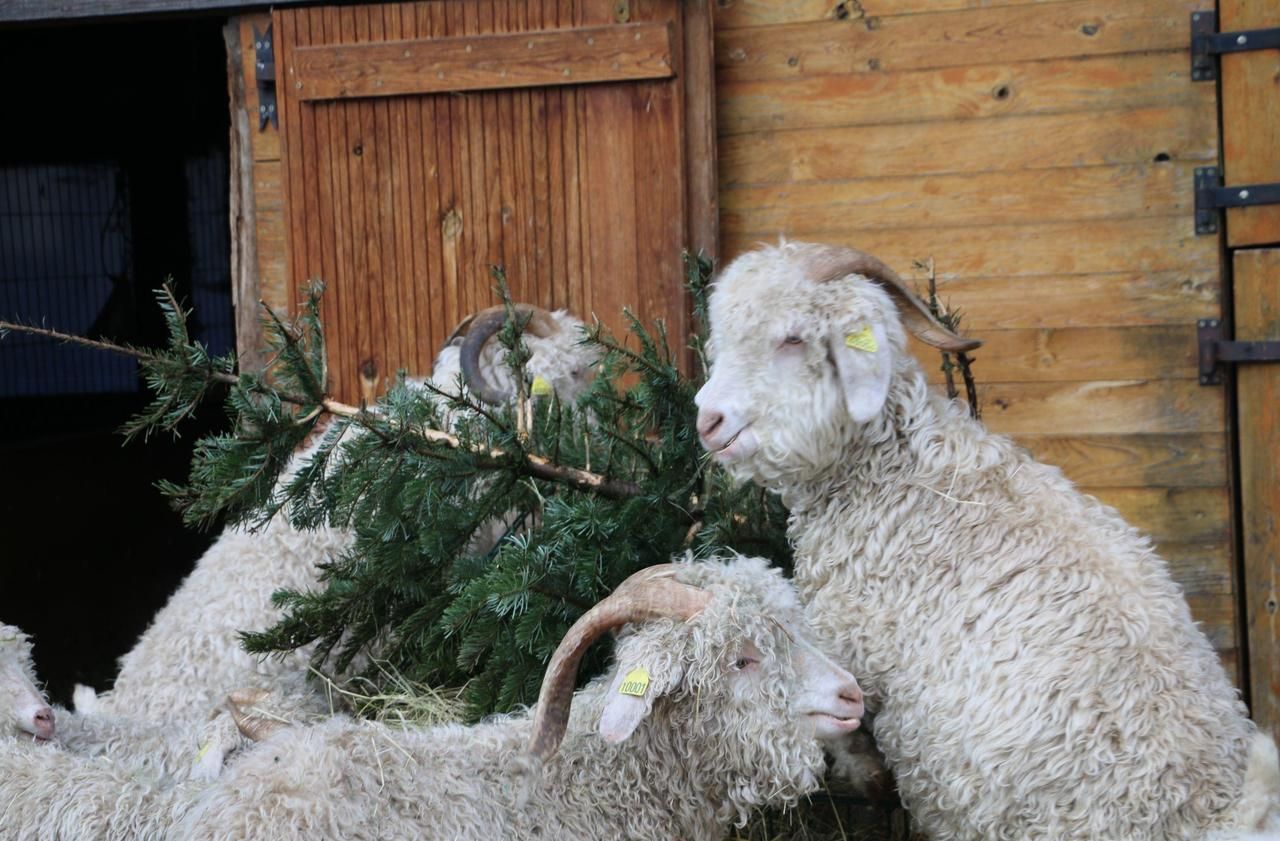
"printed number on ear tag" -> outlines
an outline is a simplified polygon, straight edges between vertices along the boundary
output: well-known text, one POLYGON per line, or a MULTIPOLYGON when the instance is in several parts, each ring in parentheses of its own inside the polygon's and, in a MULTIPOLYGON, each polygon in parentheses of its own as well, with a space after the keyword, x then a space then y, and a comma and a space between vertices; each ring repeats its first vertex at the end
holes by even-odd
POLYGON ((641 666, 634 669, 627 673, 619 688, 619 693, 639 697, 643 697, 647 691, 651 677, 645 668, 641 666))
POLYGON ((548 396, 552 394, 553 390, 551 385, 547 379, 541 376, 536 376, 531 385, 531 393, 535 396, 548 396))
POLYGON ((868 352, 874 352, 878 350, 878 344, 871 330, 870 326, 865 326, 859 331, 847 334, 845 338, 845 343, 847 347, 868 352))

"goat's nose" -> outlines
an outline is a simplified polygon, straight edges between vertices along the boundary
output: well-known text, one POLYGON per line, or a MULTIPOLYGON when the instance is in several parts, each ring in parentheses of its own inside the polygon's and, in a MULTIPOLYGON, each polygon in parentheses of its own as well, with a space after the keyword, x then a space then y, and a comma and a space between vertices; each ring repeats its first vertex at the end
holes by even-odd
POLYGON ((55 729, 55 719, 53 711, 50 707, 46 706, 37 710, 33 717, 36 734, 43 738, 50 738, 54 735, 55 729))
POLYGON ((843 700, 853 705, 859 709, 857 715, 861 715, 864 709, 863 702, 863 694, 856 682, 850 682, 843 685, 839 691, 839 697, 843 700))
POLYGON ((725 416, 720 412, 710 409, 704 408, 699 411, 697 419, 697 430, 700 436, 704 439, 708 439, 723 422, 725 416))

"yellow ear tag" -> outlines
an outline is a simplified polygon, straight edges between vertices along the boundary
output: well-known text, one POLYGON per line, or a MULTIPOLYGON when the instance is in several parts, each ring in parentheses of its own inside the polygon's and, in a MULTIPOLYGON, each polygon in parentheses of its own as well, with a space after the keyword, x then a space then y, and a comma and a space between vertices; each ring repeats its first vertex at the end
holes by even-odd
POLYGON ((650 676, 647 670, 642 666, 634 669, 627 673, 619 688, 619 693, 639 697, 643 697, 647 691, 650 680, 650 676))
POLYGON ((553 389, 549 381, 545 378, 541 376, 534 377, 531 387, 531 393, 535 396, 548 396, 553 393, 553 389))
POLYGON ((196 761, 201 761, 212 746, 213 742, 210 740, 202 745, 196 757, 196 761))
POLYGON ((845 336, 845 343, 847 347, 868 352, 874 352, 878 350, 878 344, 871 330, 870 326, 865 326, 859 331, 854 333, 850 333, 845 336))

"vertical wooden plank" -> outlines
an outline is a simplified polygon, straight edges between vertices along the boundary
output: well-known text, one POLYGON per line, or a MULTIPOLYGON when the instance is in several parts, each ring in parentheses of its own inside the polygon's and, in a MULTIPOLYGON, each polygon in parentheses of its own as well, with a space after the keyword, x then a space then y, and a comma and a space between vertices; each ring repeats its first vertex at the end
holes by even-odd
MULTIPOLYGON (((412 276, 407 225, 409 221, 405 193, 407 163, 405 159, 405 135, 408 118, 405 108, 405 96, 383 99, 380 121, 385 120, 385 134, 379 145, 385 152, 387 159, 379 174, 382 207, 384 231, 384 252, 390 256, 391 263, 384 278, 388 307, 387 334, 391 352, 382 373, 383 382, 389 383, 398 369, 410 366, 415 341, 410 294, 412 276)), ((382 30, 381 40, 400 40, 404 38, 401 26, 399 4, 381 5, 382 30)))
MULTIPOLYGON (((451 192, 449 200, 442 203, 442 214, 439 220, 443 244, 442 256, 446 278, 456 310, 455 321, 475 310, 473 301, 463 280, 463 265, 465 252, 466 226, 471 220, 462 215, 469 210, 468 154, 466 128, 467 105, 465 97, 442 97, 446 119, 437 135, 438 140, 448 152, 451 192)), ((457 4, 437 4, 433 9, 436 34, 447 37, 462 32, 461 6, 457 4)))
MULTIPOLYGON (((634 207, 636 253, 635 286, 627 303, 647 325, 658 319, 664 321, 675 346, 682 348, 686 308, 682 288, 680 255, 685 239, 684 145, 682 141, 683 103, 677 80, 656 80, 628 85, 632 97, 631 110, 634 115, 634 207)), ((680 22, 678 3, 667 0, 638 0, 631 6, 640 19, 670 22, 679 42, 680 22)), ((678 56, 676 79, 680 77, 678 56)))
MULTIPOLYGON (((1274 49, 1231 54, 1221 56, 1221 80, 1224 181, 1228 186, 1280 182, 1280 70, 1280 52, 1274 49)), ((1228 209, 1226 221, 1228 244, 1234 246, 1280 243, 1280 205, 1228 209)), ((1272 0, 1219 0, 1219 30, 1225 32, 1277 26, 1280 21, 1277 4, 1272 0)))
MULTIPOLYGON (((1258 725, 1280 738, 1280 521, 1280 365, 1272 364, 1240 365, 1237 373, 1238 429, 1240 453, 1240 500, 1242 511, 1245 614, 1249 656, 1251 712, 1258 725)), ((1239 250, 1233 255, 1236 335, 1239 340, 1280 340, 1280 249, 1239 250)))
MULTIPOLYGON (((566 101, 565 91, 553 89, 545 92, 546 112, 547 184, 550 253, 550 266, 552 289, 552 304, 557 307, 570 307, 570 280, 568 258, 567 180, 565 147, 566 101)), ((548 18, 553 28, 562 27, 560 0, 543 0, 548 6, 548 18)))
MULTIPOLYGON (((329 278, 325 299, 326 319, 335 321, 341 341, 330 338, 327 348, 331 386, 334 393, 351 397, 348 382, 356 364, 355 335, 357 318, 354 284, 356 257, 355 225, 352 213, 349 164, 351 144, 348 137, 347 116, 352 104, 334 102, 317 106, 326 126, 329 139, 328 158, 334 243, 333 277, 329 278)), ((343 16, 336 7, 326 7, 321 14, 326 43, 340 43, 343 39, 343 16)))
POLYGON ((273 13, 273 29, 277 60, 286 70, 285 82, 278 96, 280 112, 282 181, 286 207, 290 209, 286 222, 288 231, 285 254, 291 309, 297 305, 297 289, 301 283, 304 255, 298 252, 306 241, 306 215, 292 210, 302 204, 302 159, 300 107, 298 101, 288 95, 292 44, 297 43, 296 22, 297 10, 279 10, 273 13))
MULTIPOLYGON (((522 262, 523 250, 518 223, 525 210, 519 203, 517 182, 519 158, 516 136, 520 127, 512 91, 492 91, 484 94, 486 117, 486 154, 489 164, 491 179, 486 192, 491 230, 497 233, 499 247, 490 251, 492 263, 503 265, 514 300, 528 300, 528 275, 522 262)), ((488 9, 493 15, 490 32, 504 33, 512 31, 512 5, 506 0, 493 0, 488 9)))
POLYGON ((259 290, 257 263, 256 213, 253 186, 254 163, 251 130, 257 126, 256 119, 252 120, 247 106, 245 77, 241 45, 243 19, 233 16, 223 28, 224 43, 227 56, 228 91, 231 126, 229 136, 230 268, 236 336, 236 349, 242 368, 259 369, 264 361, 261 355, 262 339, 258 308, 259 290))
POLYGON ((683 72, 684 120, 683 131, 685 156, 683 170, 686 181, 687 245, 693 251, 702 251, 714 259, 718 257, 719 241, 719 217, 717 156, 714 45, 711 0, 685 0, 681 5, 683 16, 683 72))
MULTIPOLYGON (((410 276, 404 280, 408 287, 408 299, 412 302, 411 319, 416 331, 416 344, 409 368, 416 373, 425 376, 430 374, 432 356, 443 338, 442 325, 444 317, 436 297, 431 294, 433 277, 429 269, 429 259, 436 251, 431 239, 433 227, 426 224, 428 197, 438 196, 439 188, 435 168, 434 144, 424 136, 424 123, 429 130, 434 106, 434 97, 415 97, 406 100, 404 134, 407 183, 401 185, 399 192, 404 196, 410 276)), ((422 3, 402 5, 402 31, 410 38, 424 37, 427 33, 422 24, 422 3)))
MULTIPOLYGON (((339 276, 337 251, 339 239, 336 224, 343 214, 334 206, 333 145, 330 114, 331 105, 303 105, 305 118, 310 128, 312 147, 308 152, 309 173, 308 178, 314 190, 314 204, 309 204, 309 211, 314 219, 309 229, 315 232, 314 245, 308 244, 312 268, 309 273, 312 280, 322 281, 326 286, 326 293, 322 301, 322 316, 326 329, 326 336, 341 336, 347 327, 337 291, 339 276)), ((307 13, 311 44, 325 43, 327 29, 324 10, 311 8, 307 13)))

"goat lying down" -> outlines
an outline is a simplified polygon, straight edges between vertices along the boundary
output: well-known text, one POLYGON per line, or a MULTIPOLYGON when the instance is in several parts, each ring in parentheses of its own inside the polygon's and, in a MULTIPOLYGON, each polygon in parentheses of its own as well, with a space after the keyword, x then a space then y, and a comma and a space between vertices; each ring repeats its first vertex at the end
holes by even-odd
POLYGON ((922 367, 907 353, 904 326, 930 345, 956 352, 976 345, 946 330, 883 262, 853 249, 802 243, 753 250, 730 263, 715 281, 709 305, 711 376, 697 396, 702 442, 730 472, 779 492, 789 508, 797 583, 824 646, 863 680, 879 746, 896 776, 905 804, 933 840, 1200 839, 1219 833, 1280 829, 1280 771, 1274 742, 1255 727, 1162 559, 1115 511, 1077 490, 1062 474, 967 416, 965 409, 928 389, 922 367))
POLYGON ((720 839, 729 821, 743 822, 756 805, 789 803, 817 788, 825 765, 818 736, 832 737, 856 729, 863 709, 855 679, 813 648, 794 589, 761 559, 739 558, 728 562, 655 567, 639 572, 579 620, 565 638, 548 668, 535 712, 495 717, 473 727, 395 728, 340 716, 316 725, 257 729, 255 720, 242 719, 245 729, 262 738, 203 793, 176 833, 188 839, 317 838, 370 839, 429 837, 455 839, 720 839), (593 639, 622 626, 612 668, 571 699, 577 663, 593 639))

